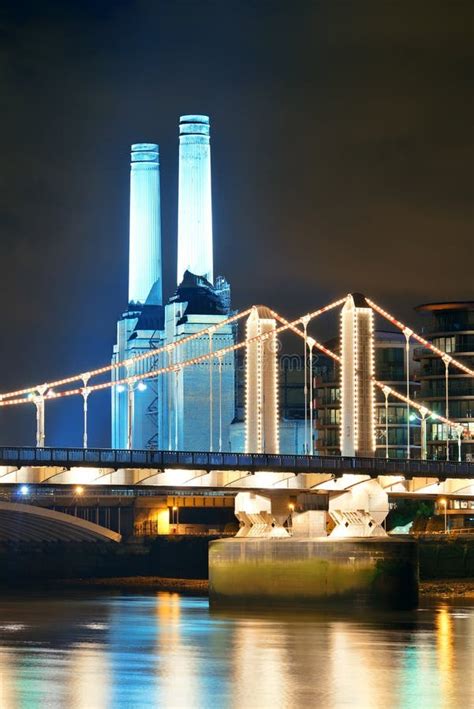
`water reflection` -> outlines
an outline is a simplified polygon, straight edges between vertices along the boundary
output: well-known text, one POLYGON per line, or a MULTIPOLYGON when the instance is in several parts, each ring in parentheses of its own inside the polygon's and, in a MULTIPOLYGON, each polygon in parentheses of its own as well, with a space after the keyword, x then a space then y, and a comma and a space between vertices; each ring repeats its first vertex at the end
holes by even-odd
POLYGON ((187 707, 200 706, 201 696, 199 681, 200 677, 199 658, 192 645, 187 643, 186 634, 186 621, 181 615, 182 606, 179 594, 170 594, 159 598, 156 606, 157 616, 157 656, 158 660, 156 676, 157 682, 156 705, 187 707), (176 681, 179 673, 180 680, 176 681))
POLYGON ((255 705, 256 698, 260 697, 264 706, 290 706, 295 695, 294 676, 291 670, 290 649, 287 644, 289 640, 283 626, 270 620, 264 621, 255 618, 250 620, 243 620, 237 624, 232 636, 232 643, 229 648, 232 673, 232 682, 235 689, 234 701, 236 706, 250 707, 255 705))
POLYGON ((162 593, 155 595, 76 595, 65 598, 26 597, 0 600, 0 709, 47 708, 96 709, 156 707, 224 707, 254 709, 301 706, 402 708, 419 706, 440 707, 473 706, 474 606, 440 605, 407 614, 345 616, 280 613, 210 612, 205 599, 162 593))
POLYGON ((436 618, 436 634, 438 653, 438 672, 440 687, 440 692, 445 696, 451 696, 453 688, 452 682, 454 674, 453 662, 454 660, 453 643, 454 637, 453 620, 448 607, 444 606, 438 610, 436 618))
POLYGON ((110 664, 108 655, 104 650, 104 646, 99 643, 88 642, 78 644, 71 649, 69 664, 70 680, 66 685, 67 699, 63 706, 70 707, 74 706, 78 709, 106 709, 111 705, 110 696, 111 681, 110 664))

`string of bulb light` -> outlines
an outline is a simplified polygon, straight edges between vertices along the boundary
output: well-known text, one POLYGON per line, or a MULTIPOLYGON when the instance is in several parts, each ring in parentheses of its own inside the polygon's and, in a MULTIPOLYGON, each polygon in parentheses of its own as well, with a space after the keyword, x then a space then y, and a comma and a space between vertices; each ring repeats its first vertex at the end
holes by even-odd
POLYGON ((409 332, 411 337, 412 337, 425 347, 444 359, 448 355, 450 365, 452 365, 470 376, 474 376, 474 370, 468 367, 451 356, 441 350, 428 341, 389 313, 374 302, 368 298, 365 298, 366 302, 379 314, 390 322, 404 332, 409 332))
MULTIPOLYGON (((386 391, 393 396, 415 408, 420 412, 425 411, 434 419, 446 424, 453 428, 463 428, 464 432, 468 434, 468 428, 460 422, 455 422, 433 411, 424 405, 417 402, 407 397, 396 390, 379 381, 374 378, 373 381, 378 388, 386 391)), ((311 337, 306 337, 310 341, 312 346, 316 347, 337 362, 341 363, 341 357, 321 344, 311 337)), ((287 324, 290 329, 302 339, 305 340, 305 333, 274 311, 269 309, 273 316, 281 322, 287 324)))
MULTIPOLYGON (((124 386, 165 374, 178 371, 187 367, 203 363, 207 360, 221 358, 230 353, 246 347, 250 342, 263 341, 276 336, 302 322, 307 318, 313 319, 341 304, 345 299, 339 300, 285 324, 269 332, 258 335, 248 340, 186 360, 140 374, 136 374, 113 381, 109 381, 87 386, 88 394, 117 386, 124 386)), ((21 391, 21 394, 28 393, 29 397, 7 398, 4 394, 0 402, 0 407, 19 405, 34 402, 36 398, 35 392, 39 389, 37 387, 21 391)), ((46 399, 57 399, 82 394, 85 388, 81 387, 58 392, 54 392, 52 387, 58 384, 47 384, 48 388, 45 394, 46 399)), ((201 336, 209 330, 204 330, 194 334, 189 338, 184 338, 163 349, 165 351, 182 345, 192 337, 201 336)), ((239 315, 242 316, 251 312, 251 308, 239 315)), ((75 382, 82 377, 70 378, 75 382)), ((229 319, 218 324, 220 326, 229 321, 229 319)), ((152 354, 156 356, 159 350, 154 350, 152 354)), ((216 327, 210 331, 215 332, 216 327)), ((236 317, 231 320, 236 321, 236 317)))
MULTIPOLYGON (((183 345, 204 335, 214 334, 216 330, 233 323, 246 316, 251 312, 250 308, 220 322, 215 325, 187 336, 178 341, 121 361, 117 362, 83 373, 77 374, 58 380, 48 383, 46 386, 50 389, 86 379, 87 381, 91 378, 125 366, 130 367, 139 362, 158 355, 164 352, 172 351, 175 347, 183 345)), ((46 385, 36 385, 28 388, 0 394, 0 406, 3 401, 24 395, 33 394, 39 390, 39 388, 46 385)))
MULTIPOLYGON (((305 334, 297 326, 314 319, 344 303, 347 298, 342 298, 290 322, 273 309, 267 308, 273 317, 281 323, 280 327, 239 343, 177 363, 143 373, 125 377, 121 379, 87 386, 88 394, 118 386, 125 386, 202 363, 215 358, 219 359, 230 353, 246 347, 251 342, 264 341, 281 333, 290 330, 305 340, 305 334)), ((180 340, 152 351, 91 371, 52 382, 48 384, 45 399, 55 399, 84 394, 84 386, 59 392, 54 392, 53 388, 101 374, 123 366, 127 366, 164 352, 168 352, 206 334, 214 334, 217 330, 250 314, 252 307, 208 328, 192 334, 180 340)), ((405 396, 394 389, 374 379, 374 384, 400 400, 411 405, 419 411, 425 410, 434 418, 454 428, 460 427, 467 430, 462 423, 453 421, 435 412, 405 396)), ((44 384, 0 395, 0 407, 25 404, 35 400, 35 394, 44 384), (30 396, 24 397, 24 393, 30 396)), ((402 330, 407 329, 405 325, 392 316, 371 300, 366 298, 367 303, 377 312, 402 330)), ((307 337, 309 343, 340 364, 342 358, 311 337, 307 337)), ((440 356, 444 356, 444 353, 416 333, 410 330, 414 338, 440 356)), ((474 375, 473 371, 451 358, 451 362, 467 373, 474 375)))

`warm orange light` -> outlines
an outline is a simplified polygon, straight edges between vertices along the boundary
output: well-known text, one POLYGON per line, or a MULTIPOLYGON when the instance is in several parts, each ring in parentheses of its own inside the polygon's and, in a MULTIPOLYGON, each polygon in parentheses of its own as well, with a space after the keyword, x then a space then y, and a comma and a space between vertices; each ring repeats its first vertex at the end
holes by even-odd
POLYGON ((76 494, 81 496, 84 490, 82 486, 77 486, 75 489, 76 494))
POLYGON ((438 504, 442 505, 442 506, 446 507, 447 503, 447 500, 445 498, 441 498, 438 500, 438 504))
POLYGON ((177 506, 173 506, 172 510, 176 512, 177 510, 178 512, 178 508, 177 506))
POLYGON ((291 503, 288 506, 288 507, 291 513, 292 512, 293 512, 295 508, 295 505, 291 503))

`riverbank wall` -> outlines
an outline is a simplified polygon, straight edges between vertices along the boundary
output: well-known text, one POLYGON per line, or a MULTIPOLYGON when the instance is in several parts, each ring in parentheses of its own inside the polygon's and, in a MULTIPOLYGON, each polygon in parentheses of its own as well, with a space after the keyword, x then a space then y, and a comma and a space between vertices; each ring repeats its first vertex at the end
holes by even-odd
MULTIPOLYGON (((43 581, 62 579, 84 579, 126 577, 154 577, 193 579, 208 579, 208 544, 220 536, 201 536, 169 535, 169 536, 133 538, 127 542, 119 544, 98 542, 82 543, 60 542, 50 543, 6 544, 0 545, 0 587, 11 586, 26 586, 43 581)), ((420 579, 474 579, 474 535, 443 537, 434 535, 418 539, 420 579)))
POLYGON ((171 535, 162 537, 133 539, 121 544, 102 542, 53 542, 9 544, 0 544, 0 587, 28 586, 37 583, 59 580, 86 579, 124 577, 142 577, 155 576, 188 579, 208 579, 208 543, 217 536, 198 536, 194 537, 171 535))
POLYGON ((466 535, 428 535, 418 538, 420 573, 421 580, 440 579, 474 579, 474 534, 466 535))

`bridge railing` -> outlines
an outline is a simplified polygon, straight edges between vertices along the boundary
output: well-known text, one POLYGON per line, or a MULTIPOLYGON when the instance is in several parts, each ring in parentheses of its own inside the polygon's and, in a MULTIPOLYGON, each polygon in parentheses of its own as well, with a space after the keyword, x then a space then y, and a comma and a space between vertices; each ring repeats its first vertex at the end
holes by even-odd
POLYGON ((474 477, 474 463, 466 462, 431 461, 398 459, 272 454, 237 453, 131 450, 91 448, 70 448, 2 447, 0 451, 0 466, 30 467, 53 466, 69 468, 81 466, 117 469, 128 468, 147 468, 152 469, 181 468, 215 470, 235 470, 306 473, 322 473, 340 475, 347 473, 376 475, 403 475, 407 477, 474 477))

